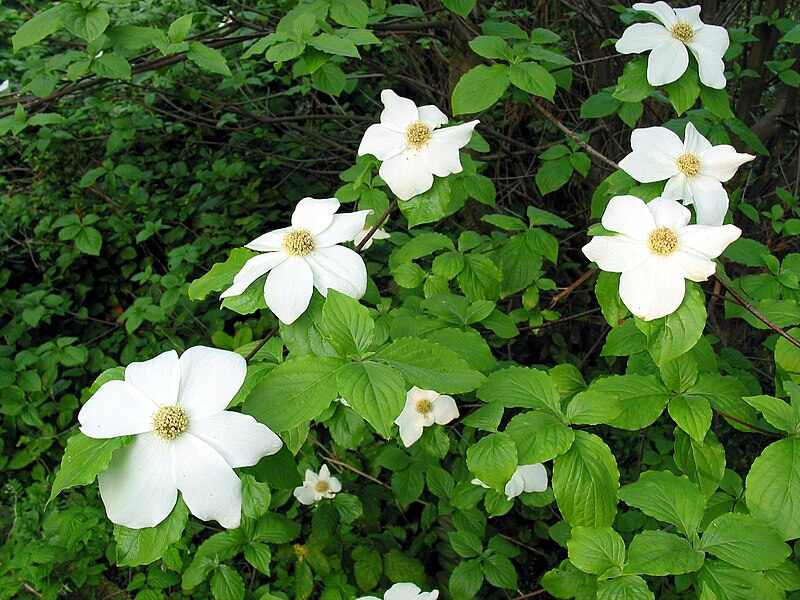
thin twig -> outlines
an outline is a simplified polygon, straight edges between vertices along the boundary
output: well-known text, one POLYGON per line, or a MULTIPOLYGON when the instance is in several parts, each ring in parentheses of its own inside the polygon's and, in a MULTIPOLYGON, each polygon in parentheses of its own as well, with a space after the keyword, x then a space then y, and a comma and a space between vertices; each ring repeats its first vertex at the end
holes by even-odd
POLYGON ((361 252, 366 244, 376 232, 386 221, 397 206, 397 200, 394 198, 384 213, 381 215, 373 226, 355 248, 356 252, 361 252))
POLYGON ((752 424, 720 410, 714 409, 719 415, 725 418, 738 423, 753 430, 768 436, 773 437, 779 438, 783 437, 782 435, 768 430, 752 424))
POLYGON ((549 308, 551 309, 557 305, 558 303, 566 298, 577 288, 592 276, 597 270, 590 268, 582 274, 582 275, 563 290, 554 296, 551 300, 549 308))
POLYGON ((265 337, 251 352, 246 355, 245 360, 248 362, 254 357, 273 336, 276 332, 278 328, 273 328, 265 337))

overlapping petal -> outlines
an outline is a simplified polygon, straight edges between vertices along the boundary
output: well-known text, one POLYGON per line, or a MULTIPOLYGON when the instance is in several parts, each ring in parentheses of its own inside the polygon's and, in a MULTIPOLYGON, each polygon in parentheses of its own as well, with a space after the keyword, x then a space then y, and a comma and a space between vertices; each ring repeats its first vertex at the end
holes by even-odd
POLYGON ((382 124, 373 124, 368 127, 359 145, 358 154, 360 156, 367 154, 371 154, 381 161, 386 160, 402 152, 406 147, 405 135, 382 124))
POLYGON ((102 385, 98 390, 82 407, 78 415, 81 432, 88 437, 102 439, 139 434, 152 430, 152 416, 159 407, 139 390, 126 381, 114 380, 102 385))
POLYGON ((379 117, 382 124, 398 132, 403 133, 409 125, 419 120, 419 113, 415 104, 412 100, 400 96, 390 89, 386 89, 381 92, 381 100, 384 105, 384 109, 379 117))
POLYGON ((288 257, 287 259, 269 272, 264 289, 264 297, 267 305, 280 321, 286 324, 291 324, 305 312, 310 302, 314 287, 314 275, 306 259, 298 257, 288 257))
POLYGON ((190 421, 205 418, 222 412, 240 389, 245 379, 247 368, 245 358, 234 352, 202 346, 196 346, 186 350, 180 357, 180 388, 179 403, 189 414, 190 421))
POLYGON ((641 199, 630 195, 611 197, 602 218, 602 225, 608 230, 624 234, 634 239, 642 240, 646 239, 650 231, 654 228, 655 224, 652 214, 641 199))
POLYGON ((179 392, 180 375, 178 355, 173 349, 146 361, 130 363, 125 370, 125 381, 133 386, 158 405, 168 405, 175 404, 179 392))
POLYGON ((625 271, 621 274, 619 292, 621 300, 633 314, 642 319, 647 321, 666 316, 677 310, 682 302, 685 292, 685 283, 683 274, 679 272, 672 262, 658 257, 652 257, 632 269, 625 271))
POLYGON ((210 445, 223 457, 230 466, 235 468, 255 465, 263 457, 272 455, 279 451, 282 446, 281 438, 266 426, 256 421, 252 416, 230 411, 224 411, 206 418, 190 420, 188 432, 210 445))
POLYGON ((245 292, 248 287, 257 279, 267 273, 287 259, 288 255, 281 251, 274 251, 255 256, 247 260, 240 271, 235 276, 232 285, 221 293, 220 298, 224 298, 239 295, 245 292))
POLYGON ((629 54, 640 53, 654 49, 656 47, 668 42, 671 38, 670 32, 662 25, 655 23, 635 23, 630 26, 623 32, 623 36, 616 42, 615 49, 622 54, 629 54))
POLYGON ((636 266, 647 259, 649 254, 644 242, 640 240, 635 240, 625 235, 615 235, 611 236, 595 236, 584 246, 582 250, 589 260, 598 264, 599 268, 604 271, 620 273, 636 266))
POLYGON ((316 236, 314 240, 316 248, 326 248, 334 245, 353 241, 364 228, 366 220, 371 212, 370 210, 363 210, 350 213, 339 214, 335 215, 331 224, 323 231, 316 236))
POLYGON ((292 227, 307 229, 312 235, 317 235, 330 226, 334 216, 340 205, 339 201, 335 198, 319 199, 309 198, 307 197, 300 200, 296 206, 291 218, 292 227))
POLYGON ((361 298, 366 291, 367 281, 367 271, 362 257, 354 251, 343 246, 332 246, 318 250, 306 257, 306 261, 313 274, 313 284, 323 296, 327 296, 328 289, 333 289, 357 299, 361 298))
POLYGON ((675 39, 671 39, 651 50, 649 55, 647 69, 647 78, 649 83, 654 86, 662 86, 673 82, 680 78, 688 67, 689 62, 688 51, 683 43, 675 39))
POLYGON ((379 171, 379 175, 387 184, 395 195, 402 200, 408 200, 429 190, 433 184, 433 174, 427 160, 427 153, 413 152, 405 152, 382 162, 379 171))

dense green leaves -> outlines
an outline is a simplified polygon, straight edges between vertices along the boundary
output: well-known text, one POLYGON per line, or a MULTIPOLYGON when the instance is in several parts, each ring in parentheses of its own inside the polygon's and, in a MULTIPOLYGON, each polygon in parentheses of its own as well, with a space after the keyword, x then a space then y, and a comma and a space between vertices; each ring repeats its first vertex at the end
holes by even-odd
POLYGON ((788 438, 769 445, 753 463, 746 480, 746 498, 748 508, 753 515, 771 526, 782 534, 783 539, 794 539, 800 537, 800 441, 796 438, 788 438))
POLYGON ((784 562, 791 550, 781 539, 776 531, 769 526, 748 515, 729 513, 720 516, 708 525, 701 539, 701 548, 722 560, 740 568, 752 570, 763 570, 776 567, 784 562))
POLYGON ((476 477, 488 485, 501 491, 504 485, 511 477, 518 464, 517 449, 513 439, 508 434, 500 433, 494 433, 484 437, 477 443, 471 446, 467 452, 467 466, 476 477))
POLYGON ((489 108, 503 96, 510 83, 508 66, 500 65, 494 65, 490 66, 480 65, 475 67, 462 76, 453 91, 452 98, 452 103, 454 114, 476 113, 489 108))
POLYGON ((659 520, 676 526, 685 535, 690 538, 697 532, 705 510, 705 500, 697 487, 684 476, 679 477, 667 471, 649 471, 642 474, 638 481, 626 485, 619 490, 619 497, 627 504, 639 509, 647 515, 659 520))

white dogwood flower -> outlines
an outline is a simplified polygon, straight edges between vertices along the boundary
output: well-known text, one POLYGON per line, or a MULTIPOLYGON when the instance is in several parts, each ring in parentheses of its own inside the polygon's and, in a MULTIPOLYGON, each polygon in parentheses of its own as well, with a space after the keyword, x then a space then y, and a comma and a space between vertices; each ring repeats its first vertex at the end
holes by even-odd
POLYGON ((478 120, 451 127, 439 128, 448 122, 447 116, 435 106, 429 105, 418 107, 412 100, 399 96, 391 89, 381 91, 381 98, 384 108, 380 116, 380 123, 371 125, 366 131, 359 146, 358 155, 371 154, 382 162, 378 173, 394 194, 403 201, 430 190, 433 184, 433 176, 443 177, 463 171, 458 151, 469 142, 478 120))
POLYGON ((689 64, 687 48, 692 52, 698 64, 700 81, 706 86, 722 90, 726 84, 723 57, 729 46, 728 31, 723 27, 705 24, 700 19, 701 6, 673 9, 663 1, 652 3, 635 3, 632 9, 653 15, 661 23, 635 23, 627 28, 615 46, 616 50, 623 54, 640 53, 650 51, 647 68, 647 79, 652 86, 660 86, 676 81, 686 70, 689 64))
MULTIPOLYGON (((544 466, 540 463, 535 464, 519 465, 514 472, 511 478, 505 485, 504 492, 508 500, 511 500, 525 492, 525 493, 546 491, 548 486, 548 475, 544 466)), ((489 489, 489 486, 479 479, 475 477, 470 483, 489 489)))
MULTIPOLYGON (((429 592, 422 592, 418 586, 412 583, 396 583, 385 592, 382 600, 437 600, 440 592, 436 590, 429 592)), ((381 600, 380 598, 373 596, 362 596, 356 600, 381 600)))
POLYGON ((694 204, 698 224, 709 225, 722 225, 729 206, 728 195, 722 184, 734 176, 739 166, 754 159, 753 155, 737 153, 734 147, 729 145, 713 146, 690 122, 686 124, 683 142, 673 131, 663 127, 655 127, 635 129, 631 136, 632 152, 620 161, 620 167, 639 182, 646 183, 668 180, 661 197, 676 200, 683 200, 685 204, 694 204))
POLYGON ((340 204, 336 198, 322 199, 304 198, 297 205, 291 218, 291 226, 269 232, 250 242, 246 247, 264 253, 249 259, 235 277, 232 285, 221 294, 221 298, 240 295, 258 278, 268 272, 264 290, 265 303, 284 324, 292 324, 308 307, 315 287, 323 296, 327 296, 328 289, 333 289, 357 299, 365 294, 367 283, 366 267, 361 256, 349 248, 339 245, 353 240, 363 229, 369 210, 336 215, 340 204))
POLYGON ((647 204, 636 196, 613 196, 602 217, 602 227, 617 234, 609 236, 595 236, 583 249, 584 254, 604 271, 621 273, 619 290, 620 298, 634 315, 644 320, 651 320, 671 314, 681 305, 685 292, 685 279, 697 282, 706 281, 716 270, 713 260, 741 235, 741 230, 733 225, 716 226, 689 225, 690 211, 674 200, 659 197, 647 204))
MULTIPOLYGON (((366 250, 372 246, 374 240, 382 240, 390 238, 390 234, 380 227, 366 242, 362 248, 362 250, 366 250)), ((357 246, 364 240, 373 227, 367 225, 356 237, 353 241, 354 245, 357 246)))
POLYGON ((175 351, 169 351, 147 361, 130 363, 125 370, 124 380, 114 380, 103 384, 81 409, 78 416, 81 432, 89 437, 103 439, 131 435, 137 436, 131 443, 115 451, 109 467, 98 476, 100 494, 111 522, 131 528, 153 527, 165 519, 173 509, 179 491, 192 514, 203 520, 216 520, 227 529, 239 527, 242 500, 241 483, 233 468, 255 465, 262 457, 276 453, 283 444, 278 436, 251 416, 225 409, 244 382, 247 368, 245 359, 236 353, 202 346, 188 348, 179 358, 175 351))
POLYGON ((333 498, 342 488, 340 481, 335 477, 331 476, 328 466, 323 463, 318 474, 308 468, 305 472, 305 476, 303 485, 295 488, 293 492, 294 496, 301 504, 308 505, 314 504, 325 498, 329 499, 333 498))
POLYGON ((421 437, 424 428, 435 423, 443 426, 459 416, 459 412, 455 401, 451 396, 443 395, 431 390, 424 390, 414 386, 407 392, 406 403, 403 410, 394 422, 398 425, 401 439, 405 447, 410 447, 421 437))

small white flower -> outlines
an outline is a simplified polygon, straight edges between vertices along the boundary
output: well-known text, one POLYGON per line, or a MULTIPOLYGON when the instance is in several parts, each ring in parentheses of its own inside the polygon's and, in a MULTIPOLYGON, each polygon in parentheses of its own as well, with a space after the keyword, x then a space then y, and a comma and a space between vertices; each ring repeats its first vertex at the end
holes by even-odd
MULTIPOLYGON (((390 234, 380 227, 367 241, 361 249, 364 250, 370 248, 374 240, 382 240, 390 238, 390 234)), ((371 230, 372 226, 366 226, 356 237, 353 241, 354 245, 358 246, 371 230)))
POLYGON ((4 80, 0 85, 0 93, 7 92, 5 91, 9 90, 10 85, 10 81, 8 80, 4 80))
MULTIPOLYGON (((505 486, 504 493, 509 501, 523 493, 538 492, 546 491, 548 484, 548 475, 544 466, 540 463, 525 465, 519 465, 505 486)), ((489 486, 479 479, 475 478, 470 483, 489 489, 489 486)))
POLYGON ((370 210, 361 211, 345 214, 335 214, 340 205, 336 198, 322 199, 304 198, 297 204, 291 219, 291 226, 269 232, 250 242, 245 247, 265 253, 249 259, 235 277, 232 285, 221 294, 221 298, 240 295, 258 278, 268 272, 264 290, 265 303, 283 323, 290 324, 303 314, 308 306, 315 287, 323 296, 327 296, 328 289, 333 289, 357 299, 365 294, 367 282, 367 271, 362 257, 351 249, 338 244, 352 241, 362 230, 370 210))
POLYGON ((686 204, 694 204, 697 215, 697 223, 705 225, 722 225, 729 206, 729 198, 722 184, 734 176, 739 166, 756 158, 750 154, 737 153, 734 147, 729 145, 713 146, 690 122, 686 125, 683 143, 675 133, 665 127, 636 128, 631 135, 632 152, 620 161, 620 167, 640 183, 648 183, 668 179, 661 198, 681 200, 686 204))
POLYGON ((459 416, 459 412, 455 401, 451 396, 443 395, 431 390, 424 390, 414 386, 407 392, 405 408, 394 421, 398 426, 401 439, 405 447, 410 447, 421 437, 424 428, 435 423, 443 426, 459 416))
POLYGON ((103 56, 104 52, 103 50, 99 50, 101 51, 97 52, 94 58, 97 59, 101 58, 103 56))
POLYGON ((179 491, 192 514, 203 520, 216 520, 226 528, 236 528, 240 525, 241 502, 241 483, 233 468, 255 465, 262 457, 276 453, 283 444, 278 436, 251 416, 224 410, 244 382, 247 368, 244 358, 233 352, 199 346, 187 349, 179 358, 175 351, 169 351, 147 361, 130 363, 126 368, 124 380, 114 380, 103 384, 81 409, 78 416, 81 432, 89 437, 103 439, 129 435, 136 435, 133 442, 115 451, 108 469, 98 476, 100 494, 111 522, 131 528, 153 527, 165 519, 173 509, 179 491))
POLYGON ((385 108, 380 115, 380 124, 373 124, 366 131, 359 146, 358 155, 371 154, 382 162, 379 173, 394 194, 403 201, 430 190, 433 184, 433 175, 443 177, 463 171, 458 150, 469 143, 473 130, 480 121, 476 120, 464 124, 440 129, 448 120, 447 116, 434 105, 418 106, 411 100, 400 96, 388 89, 381 92, 381 100, 385 108))
POLYGON ((663 1, 653 3, 638 3, 633 5, 634 10, 645 12, 655 16, 660 23, 636 23, 628 27, 614 48, 622 54, 640 53, 650 51, 647 69, 647 81, 654 86, 660 86, 676 81, 687 69, 689 62, 687 47, 693 54, 698 64, 700 81, 706 86, 722 90, 726 84, 723 57, 729 46, 729 35, 724 27, 704 24, 699 18, 701 7, 696 5, 688 8, 673 9, 663 1))
MULTIPOLYGON (((396 583, 384 593, 383 600, 437 600, 439 593, 438 589, 430 592, 422 592, 419 587, 412 583, 396 583)), ((382 600, 374 596, 362 596, 356 600, 382 600)))
POLYGON ((674 200, 658 198, 646 204, 636 196, 614 196, 609 203, 602 218, 603 227, 618 234, 609 236, 595 236, 583 249, 584 254, 604 271, 621 273, 619 292, 621 299, 632 313, 643 320, 650 320, 666 316, 679 308, 685 293, 685 279, 697 282, 706 281, 715 271, 714 258, 718 257, 730 243, 739 238, 741 230, 733 225, 716 226, 688 225, 691 215, 689 210, 674 200))
POLYGON ((350 408, 351 406, 349 402, 344 398, 343 397, 339 397, 335 399, 335 401, 346 407, 350 408))
POLYGON ((342 488, 340 481, 335 477, 331 477, 328 465, 323 464, 318 474, 307 468, 303 485, 295 488, 293 493, 295 497, 301 504, 308 505, 314 504, 325 498, 329 499, 333 498, 342 488))

